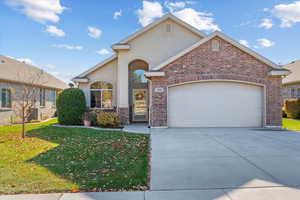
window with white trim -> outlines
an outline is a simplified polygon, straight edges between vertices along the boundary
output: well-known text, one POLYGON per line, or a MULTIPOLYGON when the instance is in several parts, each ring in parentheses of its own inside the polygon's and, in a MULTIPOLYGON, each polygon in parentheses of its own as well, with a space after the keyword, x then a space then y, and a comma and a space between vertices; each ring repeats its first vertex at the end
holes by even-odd
POLYGON ((98 108, 105 109, 109 109, 113 107, 112 102, 113 91, 113 87, 111 83, 108 83, 103 81, 99 81, 94 83, 90 86, 90 97, 91 103, 90 101, 91 108, 98 108))
POLYGON ((40 106, 43 107, 45 106, 46 102, 46 90, 43 88, 41 88, 40 91, 40 106))
POLYGON ((4 108, 11 108, 12 106, 11 94, 11 90, 6 88, 2 88, 1 91, 1 107, 4 108))
POLYGON ((56 106, 56 101, 57 91, 55 90, 50 90, 50 96, 53 108, 54 107, 56 106))

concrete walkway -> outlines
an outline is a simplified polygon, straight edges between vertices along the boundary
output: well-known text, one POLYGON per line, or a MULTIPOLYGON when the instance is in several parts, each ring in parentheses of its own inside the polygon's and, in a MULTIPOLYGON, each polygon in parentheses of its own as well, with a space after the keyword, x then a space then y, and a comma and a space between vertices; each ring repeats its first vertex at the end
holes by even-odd
POLYGON ((255 188, 233 189, 225 189, 203 190, 186 190, 164 191, 157 191, 135 192, 115 192, 93 193, 76 193, 54 194, 37 194, 33 195, 29 194, 25 195, 6 195, 0 196, 0 200, 299 200, 300 194, 300 189, 295 188, 281 187, 268 187, 266 188, 255 188))

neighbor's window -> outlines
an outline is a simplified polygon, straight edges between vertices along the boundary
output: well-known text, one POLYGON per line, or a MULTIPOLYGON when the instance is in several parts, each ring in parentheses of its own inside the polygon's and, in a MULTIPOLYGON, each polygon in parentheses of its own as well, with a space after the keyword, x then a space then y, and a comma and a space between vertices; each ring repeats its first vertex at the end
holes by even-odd
POLYGON ((10 108, 12 107, 11 96, 11 91, 12 90, 3 88, 1 91, 1 107, 4 108, 10 108))
POLYGON ((44 107, 46 102, 46 91, 43 87, 43 89, 40 89, 40 106, 44 107))
POLYGON ((297 88, 297 98, 300 98, 300 88, 297 88))
POLYGON ((291 88, 291 98, 295 97, 295 88, 291 88))
POLYGON ((99 81, 92 84, 90 88, 91 106, 91 108, 112 108, 112 97, 113 87, 111 83, 108 83, 103 81, 99 81))
POLYGON ((56 99, 57 93, 56 95, 56 90, 51 90, 51 95, 50 95, 52 103, 53 103, 53 106, 56 106, 56 99))

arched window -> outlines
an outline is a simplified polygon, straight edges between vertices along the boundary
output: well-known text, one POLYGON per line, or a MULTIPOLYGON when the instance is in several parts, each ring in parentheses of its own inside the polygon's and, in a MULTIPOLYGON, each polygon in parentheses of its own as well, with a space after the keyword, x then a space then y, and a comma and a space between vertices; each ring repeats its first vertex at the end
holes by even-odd
POLYGON ((141 83, 147 83, 147 80, 144 75, 146 71, 147 70, 141 69, 137 69, 133 71, 133 76, 132 78, 134 83, 138 84, 141 83))
POLYGON ((91 108, 106 108, 108 109, 113 107, 112 104, 112 93, 113 87, 111 83, 108 83, 103 81, 99 81, 94 83, 90 86, 91 106, 91 108))

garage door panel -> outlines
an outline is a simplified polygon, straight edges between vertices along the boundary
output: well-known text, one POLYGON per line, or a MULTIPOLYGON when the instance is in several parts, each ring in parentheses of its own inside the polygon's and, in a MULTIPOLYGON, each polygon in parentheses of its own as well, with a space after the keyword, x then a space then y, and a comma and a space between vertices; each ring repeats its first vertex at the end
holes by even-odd
POLYGON ((262 87, 252 85, 229 82, 207 82, 203 83, 197 83, 187 84, 169 88, 168 95, 168 124, 172 127, 258 127, 262 126, 263 96, 263 91, 262 87))

